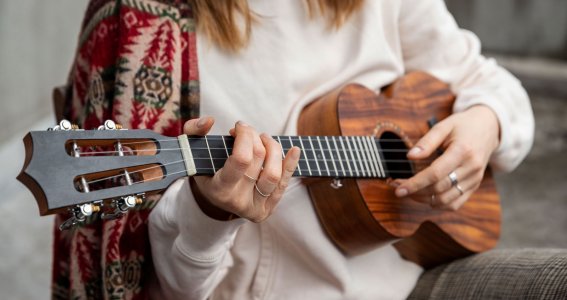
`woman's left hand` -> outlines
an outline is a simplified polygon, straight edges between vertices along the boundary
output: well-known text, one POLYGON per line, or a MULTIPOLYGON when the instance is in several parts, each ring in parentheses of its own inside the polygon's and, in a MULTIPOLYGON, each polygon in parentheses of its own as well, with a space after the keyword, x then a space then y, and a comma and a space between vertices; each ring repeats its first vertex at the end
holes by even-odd
POLYGON ((451 210, 456 210, 462 206, 474 191, 479 187, 491 155, 497 148, 499 144, 499 124, 495 114, 488 106, 478 105, 459 113, 455 113, 437 124, 409 151, 408 158, 412 160, 426 159, 439 148, 444 149, 444 153, 434 161, 430 166, 408 179, 396 179, 390 184, 396 187, 395 193, 399 197, 409 197, 416 201, 426 203, 436 208, 451 210), (454 182, 456 177, 457 183, 454 182))

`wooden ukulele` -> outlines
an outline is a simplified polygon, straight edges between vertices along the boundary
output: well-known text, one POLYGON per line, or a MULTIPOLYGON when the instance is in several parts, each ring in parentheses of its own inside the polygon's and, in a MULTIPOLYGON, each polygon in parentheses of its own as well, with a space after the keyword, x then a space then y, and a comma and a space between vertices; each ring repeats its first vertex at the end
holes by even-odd
MULTIPOLYGON (((304 178, 320 220, 329 236, 342 251, 349 255, 361 253, 392 241, 402 256, 425 267, 430 267, 494 247, 499 237, 500 225, 500 211, 499 200, 490 172, 486 173, 480 188, 471 197, 462 208, 455 212, 436 210, 427 205, 410 200, 397 198, 386 182, 387 178, 407 178, 425 167, 434 157, 422 162, 407 161, 406 151, 438 121, 451 114, 454 97, 447 85, 424 73, 407 74, 378 94, 357 84, 348 85, 321 98, 305 108, 299 120, 299 136, 276 136, 284 153, 293 146, 302 148, 299 166, 294 175, 304 178)), ((234 139, 229 136, 190 137, 183 135, 176 138, 163 136, 148 130, 125 130, 117 128, 111 120, 97 130, 81 130, 74 127, 66 120, 52 130, 29 132, 25 138, 26 160, 18 179, 31 190, 38 203, 41 216, 69 210, 72 216, 60 228, 67 229, 79 224, 92 215, 100 214, 104 218, 117 218, 132 208, 142 204, 146 193, 163 190, 178 178, 196 175, 212 175, 223 166, 232 149, 234 139)))

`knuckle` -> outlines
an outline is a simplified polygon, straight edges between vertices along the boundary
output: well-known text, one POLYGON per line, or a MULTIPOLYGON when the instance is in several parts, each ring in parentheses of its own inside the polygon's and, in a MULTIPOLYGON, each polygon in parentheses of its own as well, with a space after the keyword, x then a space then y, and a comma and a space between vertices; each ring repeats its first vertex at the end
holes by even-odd
POLYGON ((455 145, 457 152, 462 158, 467 159, 467 160, 472 158, 474 154, 473 150, 471 145, 466 144, 462 143, 459 143, 455 145))
POLYGON ((434 184, 433 190, 435 194, 439 194, 443 193, 446 189, 443 188, 441 184, 436 184, 435 186, 434 184))
POLYGON ((286 190, 288 188, 289 184, 287 181, 281 181, 278 186, 278 189, 282 191, 286 190))
POLYGON ((230 157, 231 159, 232 157, 232 161, 237 169, 242 171, 247 169, 251 164, 252 162, 252 158, 248 156, 240 154, 235 154, 230 157))
POLYGON ((460 208, 460 204, 456 203, 458 202, 454 202, 449 204, 444 207, 446 210, 455 212, 456 211, 460 208))
POLYGON ((443 174, 439 168, 432 168, 431 173, 431 178, 433 182, 437 182, 441 180, 445 175, 443 174))
POLYGON ((484 168, 484 164, 482 160, 479 156, 475 155, 474 155, 468 159, 468 160, 472 167, 475 172, 479 172, 483 170, 484 168))
POLYGON ((255 223, 260 223, 267 219, 267 216, 268 218, 269 214, 262 213, 264 214, 260 214, 252 216, 248 218, 249 220, 255 223))
POLYGON ((264 159, 266 155, 266 149, 263 147, 256 147, 256 145, 253 149, 253 153, 254 157, 255 157, 259 159, 264 159))
POLYGON ((264 170, 263 172, 265 172, 265 178, 268 182, 272 184, 276 184, 280 181, 281 177, 281 175, 277 172, 273 170, 267 170, 269 171, 264 170))
POLYGON ((437 196, 437 201, 440 201, 438 202, 445 206, 449 204, 451 199, 446 195, 444 194, 437 196))

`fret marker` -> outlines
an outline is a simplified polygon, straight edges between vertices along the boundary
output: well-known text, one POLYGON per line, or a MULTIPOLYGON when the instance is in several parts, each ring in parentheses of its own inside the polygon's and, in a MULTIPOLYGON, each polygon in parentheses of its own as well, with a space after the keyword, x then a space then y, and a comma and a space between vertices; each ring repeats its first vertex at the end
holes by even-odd
POLYGON ((178 140, 180 148, 184 161, 187 173, 188 176, 192 176, 196 174, 197 172, 192 154, 189 143, 187 135, 183 134, 185 135, 182 135, 178 136, 178 140))

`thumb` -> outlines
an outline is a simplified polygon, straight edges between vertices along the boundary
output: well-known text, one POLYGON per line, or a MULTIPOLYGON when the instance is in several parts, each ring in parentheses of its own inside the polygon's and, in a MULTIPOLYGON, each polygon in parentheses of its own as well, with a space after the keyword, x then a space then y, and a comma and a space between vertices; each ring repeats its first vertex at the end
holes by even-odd
POLYGON ((189 121, 185 122, 183 129, 184 133, 188 135, 196 135, 201 136, 205 135, 209 132, 212 127, 214 123, 214 118, 208 116, 204 116, 204 117, 189 120, 189 121))

